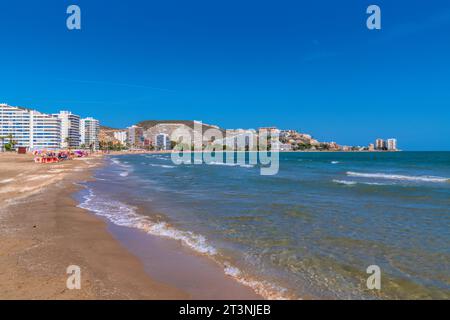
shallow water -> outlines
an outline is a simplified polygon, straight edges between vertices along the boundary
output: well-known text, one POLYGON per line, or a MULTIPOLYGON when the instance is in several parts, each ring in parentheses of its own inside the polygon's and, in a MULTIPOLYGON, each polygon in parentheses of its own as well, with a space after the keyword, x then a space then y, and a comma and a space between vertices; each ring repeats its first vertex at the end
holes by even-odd
POLYGON ((169 155, 128 155, 110 157, 109 165, 96 172, 97 181, 87 182, 87 189, 83 193, 81 206, 107 218, 115 224, 140 229, 152 234, 177 239, 187 246, 214 259, 223 265, 224 271, 268 298, 299 298, 303 297, 372 299, 377 298, 411 299, 450 298, 450 152, 403 152, 395 153, 280 153, 280 172, 274 176, 261 176, 258 166, 239 166, 211 164, 173 165, 169 155), (366 286, 366 267, 377 264, 381 269, 382 290, 368 290, 366 286))

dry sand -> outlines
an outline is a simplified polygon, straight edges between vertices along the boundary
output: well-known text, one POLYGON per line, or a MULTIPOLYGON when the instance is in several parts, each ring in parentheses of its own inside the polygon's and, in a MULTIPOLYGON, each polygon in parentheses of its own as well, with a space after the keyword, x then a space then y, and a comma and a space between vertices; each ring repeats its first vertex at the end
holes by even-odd
POLYGON ((127 230, 120 231, 114 236, 108 231, 106 222, 78 207, 71 195, 82 187, 76 183, 91 179, 91 170, 103 164, 102 155, 66 161, 55 164, 34 164, 32 155, 20 155, 0 152, 0 299, 167 299, 216 298, 257 299, 261 298, 248 288, 241 285, 223 274, 223 270, 207 259, 188 252, 177 243, 159 239, 152 239, 142 234, 131 233, 127 230), (66 270, 71 264, 81 267, 81 290, 69 290, 66 286, 68 275, 66 270))

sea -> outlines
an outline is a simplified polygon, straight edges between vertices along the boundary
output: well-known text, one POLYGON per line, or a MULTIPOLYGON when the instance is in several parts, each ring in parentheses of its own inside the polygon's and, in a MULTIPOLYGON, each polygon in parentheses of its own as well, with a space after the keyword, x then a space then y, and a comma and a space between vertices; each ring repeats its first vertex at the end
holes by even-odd
POLYGON ((164 238, 175 239, 188 248, 215 261, 222 268, 224 273, 268 299, 450 299, 450 152, 287 152, 280 154, 279 172, 275 175, 261 175, 259 165, 240 165, 231 163, 173 164, 170 154, 133 154, 107 157, 107 164, 95 172, 95 180, 86 182, 78 197, 80 206, 116 225, 164 238), (377 277, 379 288, 373 286, 373 276, 377 277))

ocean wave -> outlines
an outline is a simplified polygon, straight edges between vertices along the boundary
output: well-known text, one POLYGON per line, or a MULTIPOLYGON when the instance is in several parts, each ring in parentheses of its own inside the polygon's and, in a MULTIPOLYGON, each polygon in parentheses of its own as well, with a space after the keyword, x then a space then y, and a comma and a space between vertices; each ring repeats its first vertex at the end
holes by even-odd
POLYGON ((342 180, 334 179, 333 182, 338 184, 349 185, 355 185, 359 184, 370 185, 375 185, 380 186, 387 185, 389 184, 385 184, 376 182, 366 182, 358 181, 346 180, 342 180))
POLYGON ((199 253, 210 256, 213 260, 222 265, 225 274, 233 278, 240 283, 249 287, 258 294, 267 299, 280 300, 290 299, 286 289, 263 280, 256 280, 254 277, 244 274, 241 270, 227 262, 220 262, 220 259, 216 259, 217 249, 210 245, 204 236, 188 231, 183 231, 178 229, 163 221, 155 222, 148 217, 141 215, 136 212, 137 208, 112 199, 102 197, 94 193, 92 189, 88 189, 87 194, 83 196, 83 200, 77 207, 85 209, 105 218, 116 225, 138 229, 155 236, 165 237, 179 241, 184 245, 199 253))
POLYGON ((112 158, 111 161, 116 165, 126 170, 121 172, 118 174, 122 177, 127 177, 133 170, 132 171, 132 166, 128 164, 124 164, 129 162, 122 163, 119 159, 115 158, 112 158))
POLYGON ((204 237, 188 231, 182 231, 175 228, 164 222, 153 222, 147 217, 136 213, 136 208, 125 204, 119 201, 111 199, 106 199, 100 196, 94 194, 93 190, 89 190, 87 195, 83 197, 83 202, 78 205, 81 208, 91 211, 100 216, 103 216, 116 225, 136 228, 153 235, 166 237, 181 241, 185 245, 198 252, 204 254, 214 255, 217 253, 215 248, 209 245, 204 237))
POLYGON ((123 162, 116 158, 112 158, 111 160, 115 165, 126 168, 130 168, 132 166, 128 164, 130 162, 123 162))
POLYGON ((224 263, 224 270, 225 274, 233 278, 242 284, 251 288, 258 294, 269 300, 288 300, 292 298, 288 294, 286 289, 268 282, 259 280, 253 279, 253 277, 244 275, 239 268, 233 266, 228 263, 224 263))
POLYGON ((338 184, 349 185, 355 185, 359 182, 354 181, 340 180, 334 179, 333 182, 338 184))
POLYGON ((366 173, 352 172, 350 171, 346 173, 348 176, 368 178, 388 179, 391 180, 412 181, 431 182, 437 182, 441 183, 446 182, 450 182, 450 179, 448 178, 432 176, 416 176, 398 175, 394 174, 374 173, 366 173))
POLYGON ((235 166, 239 166, 245 168, 253 168, 254 166, 255 165, 247 164, 234 163, 220 162, 216 162, 212 161, 214 162, 205 162, 205 164, 210 165, 214 165, 229 166, 233 167, 235 166))
POLYGON ((331 161, 331 164, 338 164, 341 162, 337 161, 331 161))
POLYGON ((116 158, 112 158, 111 160, 114 164, 118 165, 122 165, 121 161, 120 160, 116 158))
POLYGON ((170 168, 175 168, 175 166, 168 165, 154 164, 149 164, 147 165, 155 167, 170 168))

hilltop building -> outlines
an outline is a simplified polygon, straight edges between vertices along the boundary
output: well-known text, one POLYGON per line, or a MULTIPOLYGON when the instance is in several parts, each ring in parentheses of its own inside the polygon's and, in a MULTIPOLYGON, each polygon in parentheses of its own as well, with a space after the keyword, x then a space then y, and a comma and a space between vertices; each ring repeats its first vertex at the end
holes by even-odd
POLYGON ((262 127, 258 128, 258 134, 261 134, 261 132, 265 132, 270 135, 272 134, 277 135, 275 134, 280 134, 280 130, 278 128, 274 127, 262 127))

